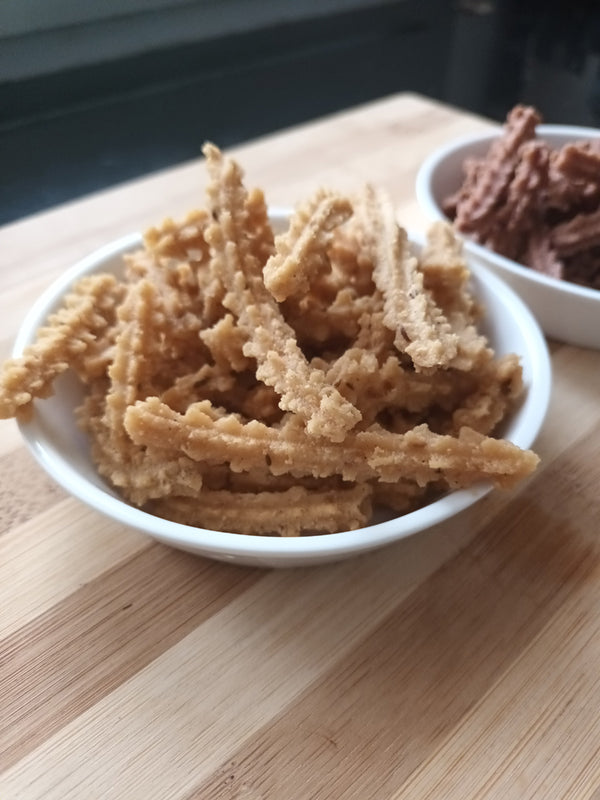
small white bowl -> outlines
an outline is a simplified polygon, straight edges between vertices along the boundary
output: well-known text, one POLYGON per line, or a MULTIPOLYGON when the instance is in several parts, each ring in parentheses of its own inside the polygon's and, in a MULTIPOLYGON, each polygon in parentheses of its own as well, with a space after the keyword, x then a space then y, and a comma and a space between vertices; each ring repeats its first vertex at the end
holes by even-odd
MULTIPOLYGON (((282 567, 315 564, 338 560, 379 547, 424 530, 453 516, 488 493, 491 488, 488 483, 450 493, 423 508, 400 517, 378 522, 358 530, 295 538, 260 537, 196 528, 164 520, 129 505, 99 476, 90 456, 88 441, 75 424, 74 410, 82 398, 82 389, 73 374, 65 373, 55 384, 55 395, 36 402, 33 418, 19 426, 27 445, 39 463, 64 489, 83 502, 118 522, 149 535, 168 545, 214 559, 255 566, 282 567)), ((522 403, 507 422, 502 434, 524 449, 531 447, 540 429, 548 407, 551 388, 551 365, 545 339, 531 313, 510 288, 487 270, 473 264, 474 290, 487 309, 487 320, 483 327, 498 355, 513 351, 521 355, 527 392, 522 403)), ((72 267, 43 294, 29 312, 18 334, 13 352, 16 357, 35 339, 36 331, 60 304, 64 295, 74 281, 85 274, 107 271, 122 275, 122 254, 140 246, 141 236, 133 234, 101 248, 72 267)), ((274 222, 283 217, 273 212, 274 222)))
MULTIPOLYGON (((495 253, 490 249, 471 241, 464 235, 465 248, 474 263, 483 263, 510 284, 534 313, 546 335, 569 344, 600 349, 600 291, 552 278, 495 253)), ((420 206, 431 219, 447 219, 441 207, 443 200, 459 188, 463 180, 463 163, 469 157, 483 157, 494 140, 502 130, 501 126, 488 132, 454 140, 432 153, 422 164, 416 179, 416 193, 420 206)), ((575 126, 539 125, 536 134, 553 148, 558 148, 570 142, 600 138, 600 130, 575 126)))

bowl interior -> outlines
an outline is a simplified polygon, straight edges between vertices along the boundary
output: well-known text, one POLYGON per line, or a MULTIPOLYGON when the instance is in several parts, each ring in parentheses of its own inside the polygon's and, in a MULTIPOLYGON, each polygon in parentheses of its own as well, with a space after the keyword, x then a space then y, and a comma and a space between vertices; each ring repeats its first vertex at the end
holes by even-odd
MULTIPOLYGON (((67 373, 56 382, 54 396, 36 403, 33 420, 19 424, 26 443, 41 466, 72 495, 115 520, 144 532, 172 546, 220 559, 267 566, 292 566, 336 559, 376 547, 425 529, 444 520, 470 505, 491 489, 487 483, 451 493, 421 509, 397 518, 379 520, 363 529, 319 536, 292 538, 256 537, 190 527, 158 518, 129 505, 99 476, 91 458, 88 440, 76 426, 74 410, 82 399, 82 388, 74 375, 67 373)), ((472 276, 475 291, 487 310, 486 320, 482 326, 498 355, 514 351, 521 355, 527 393, 520 407, 507 422, 502 434, 525 449, 532 445, 542 424, 550 398, 551 368, 545 340, 531 313, 508 286, 487 270, 473 264, 472 276)), ((118 275, 122 273, 122 254, 140 245, 141 236, 134 234, 107 246, 75 265, 41 296, 24 321, 15 343, 14 354, 18 355, 35 337, 37 329, 60 304, 64 294, 77 277, 97 271, 111 271, 118 275)), ((280 225, 286 217, 282 212, 274 217, 280 225)), ((419 246, 418 237, 410 237, 419 246)))

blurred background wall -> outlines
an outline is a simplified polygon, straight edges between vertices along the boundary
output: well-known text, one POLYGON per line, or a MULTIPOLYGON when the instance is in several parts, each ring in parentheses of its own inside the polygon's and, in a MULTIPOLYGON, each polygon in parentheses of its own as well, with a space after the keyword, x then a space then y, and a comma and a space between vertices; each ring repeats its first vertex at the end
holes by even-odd
POLYGON ((316 0, 0 0, 0 222, 5 222, 139 175, 199 156, 202 141, 211 139, 223 147, 398 91, 412 90, 500 120, 517 100, 536 103, 547 120, 595 125, 599 119, 600 3, 595 0, 545 0, 316 0))

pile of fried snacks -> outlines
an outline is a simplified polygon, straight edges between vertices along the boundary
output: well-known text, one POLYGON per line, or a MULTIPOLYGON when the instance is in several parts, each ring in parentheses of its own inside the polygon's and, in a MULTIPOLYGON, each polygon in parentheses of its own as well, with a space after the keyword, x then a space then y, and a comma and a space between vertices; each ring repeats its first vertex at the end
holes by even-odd
POLYGON ((74 370, 87 389, 77 420, 89 436, 98 472, 130 502, 164 518, 190 525, 238 533, 289 536, 356 529, 370 523, 374 508, 385 507, 396 515, 414 510, 451 489, 487 480, 500 487, 512 487, 536 468, 538 457, 492 434, 523 392, 521 365, 516 354, 497 358, 477 326, 480 310, 469 288, 469 275, 459 243, 448 223, 435 223, 418 258, 387 197, 370 187, 349 198, 321 188, 293 213, 286 232, 274 235, 262 191, 246 189, 240 167, 209 143, 204 149, 209 177, 205 206, 178 223, 169 220, 146 233, 142 249, 125 256, 124 278, 99 273, 80 279, 22 357, 6 361, 0 374, 0 416, 27 419, 35 399, 50 396, 54 378, 67 369, 74 370))
POLYGON ((538 111, 531 107, 518 105, 509 112, 501 135, 492 144, 484 158, 469 158, 463 166, 464 180, 458 191, 444 200, 443 209, 458 230, 498 253, 544 274, 600 290, 600 140, 576 141, 555 149, 537 136, 536 127, 542 121, 538 111))

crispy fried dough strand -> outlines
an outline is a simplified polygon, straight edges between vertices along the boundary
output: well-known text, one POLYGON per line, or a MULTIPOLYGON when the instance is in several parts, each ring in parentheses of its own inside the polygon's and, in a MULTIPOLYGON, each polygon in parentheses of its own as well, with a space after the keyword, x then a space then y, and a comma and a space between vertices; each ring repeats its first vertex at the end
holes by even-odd
POLYGON ((352 530, 365 525, 371 515, 370 488, 366 483, 345 489, 329 490, 310 490, 297 486, 284 491, 235 492, 203 490, 196 500, 185 497, 174 497, 154 502, 150 507, 153 513, 176 521, 216 530, 259 535, 278 535, 284 537, 298 536, 304 532, 332 533, 341 530, 352 530))
POLYGON ((427 230, 425 243, 419 260, 424 279, 424 287, 433 294, 435 300, 447 315, 451 312, 457 311, 468 316, 472 322, 474 305, 473 297, 467 290, 467 282, 470 275, 463 253, 462 243, 455 234, 450 224, 442 221, 436 221, 427 230))
POLYGON ((167 440, 192 459, 220 463, 226 459, 232 470, 241 472, 267 464, 274 474, 290 473, 299 476, 325 477, 339 473, 346 481, 363 481, 375 478, 389 483, 410 477, 422 486, 443 478, 453 487, 460 485, 461 469, 470 476, 476 472, 500 486, 512 486, 537 464, 537 456, 528 451, 522 451, 509 442, 489 438, 468 428, 461 428, 458 437, 435 434, 423 424, 402 435, 393 434, 377 426, 362 432, 348 434, 343 444, 324 442, 317 449, 295 419, 279 427, 270 427, 256 421, 244 423, 235 415, 226 415, 217 419, 207 411, 205 402, 189 407, 185 415, 178 414, 154 397, 128 408, 124 426, 134 442, 139 445, 153 446, 167 440))
POLYGON ((132 502, 141 505, 149 499, 176 491, 180 494, 196 494, 202 486, 202 470, 185 455, 168 448, 165 441, 150 449, 137 447, 124 430, 123 422, 126 410, 137 398, 145 396, 154 385, 153 352, 157 331, 164 323, 160 323, 160 303, 155 286, 145 278, 131 286, 126 298, 119 310, 120 329, 115 342, 115 355, 109 371, 109 386, 100 399, 96 397, 86 416, 81 413, 86 429, 93 434, 93 452, 100 473, 109 479, 132 502))
POLYGON ((94 345, 95 341, 105 333, 111 321, 115 304, 122 297, 122 288, 114 276, 108 273, 81 278, 66 296, 63 307, 49 317, 47 324, 39 331, 35 343, 25 349, 23 356, 7 360, 3 365, 0 374, 0 418, 19 417, 26 420, 30 415, 32 399, 47 397, 52 394, 52 384, 55 378, 72 366, 78 366, 85 375, 84 356, 94 345))
POLYGON ((479 368, 493 358, 493 353, 489 346, 486 338, 477 331, 475 324, 481 313, 481 309, 474 299, 468 285, 470 274, 462 253, 462 243, 448 223, 440 221, 433 224, 426 233, 426 241, 419 261, 423 272, 425 288, 431 292, 439 306, 443 309, 452 332, 456 337, 456 352, 446 365, 466 372, 479 368))
POLYGON ((468 186, 459 198, 456 208, 456 223, 459 230, 470 233, 475 233, 482 241, 486 238, 496 210, 503 200, 519 159, 521 146, 535 137, 535 129, 541 118, 535 109, 518 104, 509 114, 502 134, 492 144, 486 159, 479 162, 476 170, 472 170, 473 175, 468 186))
POLYGON ((265 286, 279 303, 291 295, 306 292, 315 275, 331 269, 327 248, 331 240, 331 231, 349 218, 352 212, 352 207, 348 199, 321 189, 307 204, 297 209, 291 219, 288 231, 276 238, 276 251, 267 262, 263 270, 265 286))
POLYGON ((224 303, 237 318, 238 325, 248 339, 243 349, 244 355, 257 360, 257 378, 273 388, 280 396, 280 407, 299 415, 305 421, 308 433, 341 442, 345 435, 361 418, 360 411, 343 398, 326 380, 322 371, 311 369, 305 356, 299 347, 293 330, 284 319, 279 307, 262 282, 255 280, 258 261, 248 250, 248 237, 244 230, 244 214, 242 210, 245 198, 240 172, 230 160, 225 160, 215 148, 207 147, 205 151, 211 182, 208 191, 216 221, 208 228, 207 237, 220 267, 222 277, 227 293, 224 303), (249 269, 241 266, 246 263, 251 263, 249 269))
POLYGON ((160 226, 149 229, 144 236, 144 242, 146 247, 152 254, 161 259, 172 259, 176 262, 176 266, 181 262, 185 263, 191 260, 197 263, 206 263, 208 259, 208 248, 204 234, 207 226, 210 221, 210 217, 206 209, 197 209, 188 213, 182 221, 178 223, 169 218, 165 220, 160 226))
POLYGON ((265 264, 275 251, 274 233, 269 218, 267 205, 262 190, 255 188, 247 192, 245 207, 247 214, 247 227, 252 233, 251 244, 252 252, 259 264, 265 264))
POLYGON ((431 293, 425 290, 423 274, 418 268, 418 259, 411 251, 406 232, 397 225, 393 207, 388 198, 368 187, 364 199, 364 211, 367 228, 370 233, 374 255, 374 282, 384 299, 384 324, 395 333, 395 344, 398 349, 411 357, 416 369, 446 366, 457 353, 457 340, 443 312, 435 302, 431 293))

